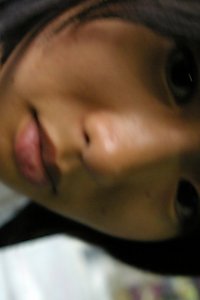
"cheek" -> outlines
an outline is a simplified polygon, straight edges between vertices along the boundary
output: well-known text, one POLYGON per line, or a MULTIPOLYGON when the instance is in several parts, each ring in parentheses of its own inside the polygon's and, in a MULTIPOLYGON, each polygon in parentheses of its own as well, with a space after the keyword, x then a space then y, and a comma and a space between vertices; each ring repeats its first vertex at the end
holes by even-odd
POLYGON ((173 199, 175 187, 171 172, 166 171, 166 165, 158 170, 152 170, 129 174, 120 179, 112 178, 105 180, 105 178, 101 181, 94 180, 86 173, 77 172, 69 176, 62 182, 60 198, 52 200, 46 197, 46 204, 44 201, 45 197, 41 199, 43 204, 48 205, 52 209, 57 211, 62 214, 113 236, 131 239, 139 239, 143 240, 148 239, 159 239, 175 235, 177 232, 177 222, 174 216, 173 199), (160 176, 160 171, 162 171, 163 176, 160 176))

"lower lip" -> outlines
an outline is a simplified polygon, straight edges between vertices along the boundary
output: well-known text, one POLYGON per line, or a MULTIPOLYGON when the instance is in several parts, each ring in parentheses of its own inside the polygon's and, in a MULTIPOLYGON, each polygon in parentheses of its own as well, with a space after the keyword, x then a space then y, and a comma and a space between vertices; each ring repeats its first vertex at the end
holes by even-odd
POLYGON ((16 138, 14 146, 14 150, 16 162, 19 170, 22 175, 30 182, 34 184, 42 186, 48 184, 48 180, 43 165, 41 155, 40 140, 40 136, 37 124, 34 120, 30 120, 19 133, 16 138))

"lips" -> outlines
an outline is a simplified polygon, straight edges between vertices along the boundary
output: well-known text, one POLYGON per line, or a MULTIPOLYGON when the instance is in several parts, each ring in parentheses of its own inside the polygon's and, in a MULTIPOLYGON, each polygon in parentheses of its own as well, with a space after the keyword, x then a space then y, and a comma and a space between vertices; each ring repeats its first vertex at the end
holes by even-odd
POLYGON ((40 124, 36 114, 30 119, 20 131, 17 135, 15 140, 14 147, 14 152, 17 165, 20 172, 30 183, 41 186, 48 185, 52 186, 52 190, 55 194, 57 191, 57 187, 59 180, 60 176, 60 172, 55 162, 56 156, 56 150, 51 140, 45 131, 40 124))

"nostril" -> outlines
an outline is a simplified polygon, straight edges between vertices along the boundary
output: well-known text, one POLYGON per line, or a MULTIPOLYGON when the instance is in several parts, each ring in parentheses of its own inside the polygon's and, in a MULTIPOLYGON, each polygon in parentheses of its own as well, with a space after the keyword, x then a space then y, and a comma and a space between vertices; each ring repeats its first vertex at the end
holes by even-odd
POLYGON ((91 139, 89 135, 85 130, 83 134, 85 143, 87 146, 90 145, 91 141, 91 139))
POLYGON ((83 146, 81 149, 81 155, 86 165, 95 172, 99 175, 105 176, 109 175, 115 175, 124 172, 128 168, 129 160, 129 156, 124 154, 132 152, 130 149, 131 147, 130 136, 129 134, 127 138, 127 134, 124 129, 124 124, 122 118, 111 113, 105 112, 101 112, 97 113, 92 113, 85 117, 84 121, 82 124, 82 136, 83 146))

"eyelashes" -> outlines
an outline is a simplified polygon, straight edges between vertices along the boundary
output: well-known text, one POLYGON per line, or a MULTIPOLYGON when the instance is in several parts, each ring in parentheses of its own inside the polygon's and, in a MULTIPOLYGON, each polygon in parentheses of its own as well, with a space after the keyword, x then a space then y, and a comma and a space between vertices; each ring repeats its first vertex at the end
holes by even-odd
POLYGON ((197 63, 193 53, 188 47, 181 45, 177 45, 171 52, 169 56, 167 61, 166 74, 167 82, 168 86, 176 104, 182 106, 180 105, 185 105, 189 103, 193 98, 197 90, 198 86, 199 77, 197 63))

